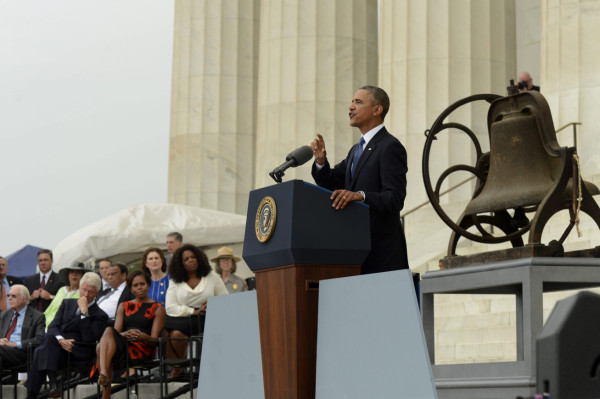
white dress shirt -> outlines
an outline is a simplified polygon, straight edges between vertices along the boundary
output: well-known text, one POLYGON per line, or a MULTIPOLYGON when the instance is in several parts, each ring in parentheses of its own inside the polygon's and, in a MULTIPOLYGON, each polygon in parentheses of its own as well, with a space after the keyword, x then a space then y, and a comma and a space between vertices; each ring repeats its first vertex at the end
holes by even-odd
POLYGON ((116 311, 118 306, 118 302, 123 291, 126 285, 126 282, 122 282, 117 289, 113 289, 102 297, 98 299, 98 306, 107 314, 110 319, 114 319, 116 315, 116 311))

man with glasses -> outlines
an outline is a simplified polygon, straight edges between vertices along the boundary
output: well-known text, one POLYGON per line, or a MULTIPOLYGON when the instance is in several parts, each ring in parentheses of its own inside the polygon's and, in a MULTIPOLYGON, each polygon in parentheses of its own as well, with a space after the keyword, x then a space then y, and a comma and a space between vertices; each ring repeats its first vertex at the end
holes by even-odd
POLYGON ((67 356, 71 353, 73 365, 87 365, 91 363, 95 354, 95 342, 100 339, 106 327, 108 317, 99 307, 96 302, 96 297, 101 285, 100 276, 93 272, 88 272, 80 279, 80 299, 65 299, 59 308, 54 319, 48 328, 47 333, 43 336, 41 345, 35 350, 26 385, 28 389, 28 398, 36 398, 47 375, 50 382, 50 398, 60 397, 61 393, 56 383, 58 370, 67 363, 67 356))
POLYGON ((16 284, 22 284, 22 280, 16 277, 7 275, 8 271, 8 261, 4 257, 0 256, 0 311, 9 309, 9 302, 8 298, 10 290, 10 287, 16 284))
POLYGON ((28 289, 23 285, 17 284, 10 287, 9 298, 9 304, 10 308, 0 314, 0 370, 8 369, 15 366, 24 365, 27 360, 27 349, 30 344, 39 344, 44 334, 45 326, 45 315, 28 305, 30 295, 28 289))

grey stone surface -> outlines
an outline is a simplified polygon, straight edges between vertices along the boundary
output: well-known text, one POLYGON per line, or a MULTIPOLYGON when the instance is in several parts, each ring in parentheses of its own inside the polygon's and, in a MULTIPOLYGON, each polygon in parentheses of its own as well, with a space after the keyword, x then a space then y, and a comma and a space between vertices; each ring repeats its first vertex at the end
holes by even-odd
POLYGON ((316 393, 316 399, 342 398, 346 399, 359 398, 437 398, 434 382, 414 287, 409 270, 389 272, 321 281, 319 291, 319 306, 316 393))
POLYGON ((237 399, 241 398, 250 399, 264 399, 264 393, 257 304, 256 291, 239 293, 209 298, 208 303, 198 387, 197 399, 237 399))

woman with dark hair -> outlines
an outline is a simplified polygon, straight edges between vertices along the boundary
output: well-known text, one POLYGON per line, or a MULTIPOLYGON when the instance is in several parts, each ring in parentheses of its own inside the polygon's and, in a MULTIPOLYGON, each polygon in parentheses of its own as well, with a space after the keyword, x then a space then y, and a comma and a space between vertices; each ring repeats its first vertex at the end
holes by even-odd
POLYGON ((151 279, 149 275, 138 270, 129 274, 127 281, 127 287, 134 293, 135 299, 121 303, 118 307, 114 327, 107 327, 97 347, 97 366, 100 372, 98 384, 104 387, 102 398, 111 398, 111 381, 114 367, 124 370, 128 355, 132 365, 137 361, 152 358, 157 343, 151 340, 158 340, 165 322, 165 310, 160 304, 148 296, 151 279))
MULTIPOLYGON (((169 265, 169 273, 171 280, 166 297, 166 306, 167 320, 165 324, 165 329, 169 338, 186 338, 192 335, 196 335, 200 330, 198 315, 206 310, 206 302, 208 297, 229 294, 222 280, 212 269, 204 252, 193 245, 186 244, 176 251, 169 265)), ((186 358, 187 342, 183 340, 170 340, 167 349, 169 358, 186 358)), ((183 370, 176 368, 171 373, 170 378, 177 377, 183 370)))
POLYGON ((146 249, 142 256, 142 263, 141 267, 143 272, 148 273, 151 277, 152 283, 151 281, 149 292, 149 297, 157 301, 163 306, 165 306, 166 293, 169 285, 169 277, 167 273, 167 266, 165 257, 163 251, 158 248, 151 247, 151 248, 146 249))

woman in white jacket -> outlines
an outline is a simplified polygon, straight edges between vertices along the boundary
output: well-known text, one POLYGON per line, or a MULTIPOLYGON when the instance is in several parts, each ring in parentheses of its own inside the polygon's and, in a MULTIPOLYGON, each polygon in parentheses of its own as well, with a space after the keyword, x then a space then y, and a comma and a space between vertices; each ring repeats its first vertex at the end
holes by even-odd
MULTIPOLYGON (((166 307, 167 319, 165 323, 165 329, 169 338, 186 338, 192 335, 197 335, 200 331, 200 325, 199 316, 205 312, 207 297, 228 294, 227 288, 220 277, 212 269, 204 252, 195 246, 187 243, 176 251, 169 265, 169 274, 171 281, 166 294, 166 307)), ((170 340, 167 349, 167 356, 171 358, 186 358, 187 340, 170 340)), ((170 373, 170 378, 174 378, 181 374, 182 369, 176 368, 170 373)))

